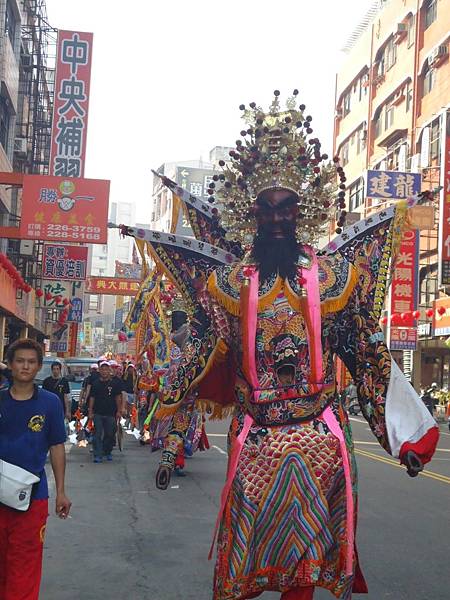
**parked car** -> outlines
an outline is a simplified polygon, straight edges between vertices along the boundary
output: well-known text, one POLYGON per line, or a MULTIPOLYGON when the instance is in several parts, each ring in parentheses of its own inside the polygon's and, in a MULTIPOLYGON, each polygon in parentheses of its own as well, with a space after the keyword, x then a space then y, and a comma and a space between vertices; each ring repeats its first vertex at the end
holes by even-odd
POLYGON ((71 387, 72 405, 72 414, 77 410, 83 381, 89 374, 90 365, 96 360, 89 357, 74 357, 65 359, 67 370, 67 378, 71 387))

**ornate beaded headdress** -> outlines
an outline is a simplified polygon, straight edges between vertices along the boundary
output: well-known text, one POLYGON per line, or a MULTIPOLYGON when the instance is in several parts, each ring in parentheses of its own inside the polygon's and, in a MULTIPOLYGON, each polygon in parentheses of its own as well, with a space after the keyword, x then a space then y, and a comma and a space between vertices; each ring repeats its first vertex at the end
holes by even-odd
POLYGON ((338 231, 345 221, 345 175, 337 160, 328 161, 328 155, 322 154, 320 141, 312 136, 311 116, 305 116, 305 105, 301 104, 297 107, 297 89, 286 102, 286 108, 281 107, 279 99, 280 92, 275 90, 274 99, 267 113, 253 102, 247 107, 240 105, 247 128, 241 131, 242 140, 237 140, 235 149, 230 151, 230 160, 218 162, 224 171, 219 175, 215 175, 208 191, 213 202, 215 196, 221 205, 221 221, 229 239, 239 241, 246 245, 252 242, 256 229, 254 209, 256 199, 261 192, 270 189, 289 189, 298 196, 299 213, 297 231, 299 242, 314 242, 329 228, 329 221, 336 216, 338 231), (334 198, 337 187, 337 176, 340 176, 339 193, 334 198))

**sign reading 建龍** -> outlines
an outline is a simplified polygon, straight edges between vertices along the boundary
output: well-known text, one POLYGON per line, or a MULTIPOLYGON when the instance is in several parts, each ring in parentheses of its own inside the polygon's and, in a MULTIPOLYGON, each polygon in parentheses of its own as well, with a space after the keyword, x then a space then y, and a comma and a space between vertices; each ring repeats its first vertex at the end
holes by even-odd
POLYGON ((391 350, 406 350, 415 349, 415 341, 418 335, 404 332, 408 329, 416 331, 415 322, 412 313, 417 309, 419 276, 418 272, 419 238, 419 231, 415 229, 404 232, 396 261, 392 280, 391 299, 391 315, 395 315, 397 321, 392 325, 399 325, 399 327, 391 326, 391 341, 390 346, 391 350), (397 331, 402 328, 402 332, 397 331))
POLYGON ((140 280, 136 280, 116 277, 89 277, 86 281, 85 293, 104 295, 135 296, 139 290, 140 280))
POLYGON ((93 33, 67 31, 61 30, 58 34, 58 42, 52 134, 51 139, 50 175, 66 177, 83 177, 86 148, 90 83, 93 39, 93 33))
POLYGON ((393 201, 408 198, 418 194, 421 190, 421 175, 416 173, 401 172, 393 171, 381 171, 367 170, 367 179, 366 194, 368 198, 387 201, 391 200, 393 201))
POLYGON ((34 175, 25 175, 23 181, 22 208, 20 231, 21 238, 49 241, 107 244, 107 232, 109 193, 110 182, 105 180, 69 178, 34 175))
POLYGON ((43 251, 43 279, 66 280, 71 281, 76 280, 81 281, 86 278, 88 255, 88 248, 84 246, 74 246, 55 244, 44 244, 43 251))

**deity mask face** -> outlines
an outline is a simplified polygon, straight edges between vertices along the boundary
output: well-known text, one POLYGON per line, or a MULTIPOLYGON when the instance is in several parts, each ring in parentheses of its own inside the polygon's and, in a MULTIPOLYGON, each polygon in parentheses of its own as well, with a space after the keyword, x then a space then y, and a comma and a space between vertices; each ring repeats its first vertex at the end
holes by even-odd
POLYGON ((296 222, 298 211, 298 198, 296 194, 289 190, 283 189, 269 189, 262 192, 258 197, 256 202, 255 215, 258 231, 258 235, 266 236, 275 239, 283 239, 295 237, 296 222))
POLYGON ((257 225, 257 233, 254 240, 253 249, 253 255, 259 268, 261 280, 265 280, 278 273, 283 278, 295 275, 298 256, 298 246, 296 238, 296 230, 298 206, 297 207, 298 198, 296 194, 291 191, 279 188, 266 190, 258 196, 255 214, 257 225))

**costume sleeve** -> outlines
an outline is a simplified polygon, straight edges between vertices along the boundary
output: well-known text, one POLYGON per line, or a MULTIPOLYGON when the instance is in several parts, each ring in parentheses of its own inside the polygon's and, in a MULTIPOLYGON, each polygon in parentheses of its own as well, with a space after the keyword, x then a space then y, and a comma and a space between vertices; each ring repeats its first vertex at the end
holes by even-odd
POLYGON ((171 379, 168 391, 164 394, 162 405, 158 410, 158 417, 174 414, 178 410, 187 394, 195 390, 199 401, 204 401, 209 404, 213 403, 217 407, 212 409, 214 418, 222 416, 224 407, 232 405, 234 401, 234 391, 235 371, 233 358, 230 352, 230 326, 227 313, 218 303, 205 292, 205 296, 202 300, 202 304, 209 317, 206 324, 192 319, 190 336, 183 348, 183 354, 176 370, 171 379))
POLYGON ((430 461, 434 453, 439 435, 439 428, 412 386, 408 381, 390 354, 385 342, 383 333, 377 322, 369 312, 359 285, 357 284, 347 305, 338 315, 336 326, 337 334, 333 341, 334 348, 349 370, 357 386, 358 398, 363 414, 381 445, 391 454, 402 462, 406 452, 413 449, 425 464, 430 461))

